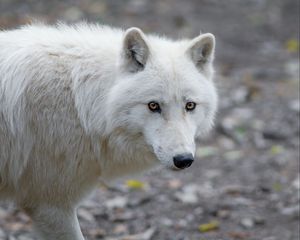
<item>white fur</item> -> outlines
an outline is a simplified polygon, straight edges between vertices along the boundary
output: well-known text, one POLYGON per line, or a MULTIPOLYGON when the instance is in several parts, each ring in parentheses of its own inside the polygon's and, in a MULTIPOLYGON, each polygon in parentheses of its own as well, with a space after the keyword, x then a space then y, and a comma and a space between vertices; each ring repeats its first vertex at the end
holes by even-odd
POLYGON ((26 26, 17 30, 0 32, 0 198, 14 199, 33 219, 37 230, 43 239, 83 240, 76 216, 76 207, 80 200, 93 189, 99 178, 110 179, 146 169, 160 162, 168 166, 173 166, 173 157, 178 154, 195 151, 195 139, 209 130, 212 124, 217 105, 217 96, 212 77, 213 73, 212 64, 214 45, 214 37, 210 34, 201 35, 193 40, 174 41, 156 36, 144 35, 139 29, 131 29, 125 32, 121 30, 103 26, 81 24, 71 27, 63 25, 52 27, 41 25, 26 26), (130 60, 131 55, 125 54, 127 47, 123 40, 127 37, 137 54, 137 60, 146 63, 143 69, 137 71, 140 66, 130 60), (152 100, 161 103, 162 114, 150 112, 146 104, 152 100), (197 102, 197 107, 191 114, 183 109, 187 100, 197 102), (203 45, 209 48, 202 50, 203 45))

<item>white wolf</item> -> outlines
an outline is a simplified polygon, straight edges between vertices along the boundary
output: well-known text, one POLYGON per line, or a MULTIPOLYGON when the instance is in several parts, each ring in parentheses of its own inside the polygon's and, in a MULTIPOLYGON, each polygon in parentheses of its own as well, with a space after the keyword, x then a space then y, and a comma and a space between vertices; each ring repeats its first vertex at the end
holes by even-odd
POLYGON ((145 35, 139 28, 131 28, 125 31, 108 27, 84 24, 71 27, 62 24, 54 27, 37 24, 23 27, 17 30, 0 32, 0 199, 13 199, 33 219, 35 227, 43 240, 83 240, 76 214, 76 207, 81 199, 91 191, 100 179, 109 179, 149 168, 160 162, 167 167, 181 169, 189 167, 193 161, 195 150, 195 140, 211 128, 217 106, 217 95, 213 79, 213 61, 215 42, 213 34, 202 34, 193 39, 176 41, 152 35, 145 35))

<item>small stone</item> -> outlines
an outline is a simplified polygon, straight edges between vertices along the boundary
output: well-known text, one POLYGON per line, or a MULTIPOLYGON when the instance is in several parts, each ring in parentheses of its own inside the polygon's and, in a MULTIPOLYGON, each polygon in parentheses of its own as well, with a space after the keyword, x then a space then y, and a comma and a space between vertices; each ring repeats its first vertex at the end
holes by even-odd
POLYGON ((266 237, 261 240, 276 240, 278 239, 274 236, 268 236, 270 237, 266 237))
POLYGON ((254 223, 253 219, 249 218, 243 218, 240 223, 242 227, 243 226, 245 228, 249 229, 254 227, 254 223))
POLYGON ((198 202, 198 195, 197 197, 198 186, 194 185, 195 184, 192 184, 185 186, 182 191, 175 193, 175 197, 182 202, 188 204, 193 204, 198 202))
POLYGON ((25 235, 21 236, 17 236, 19 237, 16 239, 21 240, 31 240, 33 239, 29 236, 23 236, 25 235))
POLYGON ((151 201, 151 200, 153 196, 149 194, 145 194, 143 195, 139 195, 133 198, 128 202, 128 206, 130 207, 134 207, 145 204, 150 201, 151 201))
POLYGON ((117 208, 124 208, 128 203, 128 198, 126 197, 116 197, 114 198, 109 200, 104 203, 105 206, 110 209, 117 208))
POLYGON ((73 21, 71 22, 77 21, 83 17, 83 13, 82 12, 79 8, 75 7, 71 7, 69 8, 68 8, 64 14, 64 18, 68 21, 73 21))
POLYGON ((104 229, 98 228, 97 229, 93 229, 89 230, 89 234, 90 236, 98 239, 99 238, 101 238, 107 235, 106 231, 104 229))
POLYGON ((209 169, 204 172, 206 173, 204 173, 206 178, 210 180, 213 179, 215 179, 221 176, 221 174, 222 174, 220 170, 214 169, 209 169))
POLYGON ((176 224, 177 227, 182 228, 186 228, 188 226, 188 222, 184 219, 179 219, 177 223, 176 224))
POLYGON ((265 219, 263 217, 259 216, 255 216, 254 219, 254 223, 257 225, 264 225, 265 223, 265 219))
POLYGON ((204 211, 202 207, 197 207, 194 211, 195 215, 199 216, 203 215, 204 211))
POLYGON ((134 216, 133 212, 129 211, 124 212, 120 211, 122 212, 117 212, 112 216, 110 217, 110 221, 117 222, 122 222, 130 220, 135 218, 135 214, 134 216))
POLYGON ((178 189, 182 187, 182 181, 178 179, 171 179, 168 183, 169 188, 174 189, 178 189))
POLYGON ((261 132, 255 132, 254 135, 253 139, 254 143, 258 150, 259 149, 265 149, 267 146, 267 144, 261 132))
POLYGON ((9 235, 8 240, 17 240, 15 236, 11 235, 9 235))
POLYGON ((241 151, 237 150, 233 151, 230 151, 225 153, 224 156, 225 159, 231 161, 235 161, 239 160, 242 156, 243 155, 241 151))
POLYGON ((234 239, 242 239, 240 240, 244 239, 248 239, 249 238, 249 234, 245 232, 236 231, 232 231, 227 234, 234 239))
POLYGON ((233 150, 236 146, 235 142, 233 141, 229 138, 220 136, 218 139, 218 145, 226 150, 233 150))
POLYGON ((72 8, 67 9, 65 13, 64 14, 65 19, 69 21, 77 21, 83 17, 83 13, 82 12, 79 8, 75 7, 70 7, 72 8))
POLYGON ((6 235, 4 231, 0 228, 0 239, 5 239, 6 237, 6 235))
POLYGON ((285 65, 285 69, 286 75, 287 73, 289 77, 293 78, 293 80, 298 80, 299 82, 299 59, 297 60, 292 60, 286 63, 285 65))
POLYGON ((230 195, 240 195, 243 191, 244 193, 244 190, 242 186, 238 185, 228 185, 224 187, 223 186, 222 192, 223 192, 230 195))
POLYGON ((253 205, 253 204, 252 200, 242 197, 237 197, 232 201, 233 203, 233 205, 240 206, 249 206, 253 205))
POLYGON ((222 209, 217 212, 217 216, 223 219, 226 219, 230 217, 230 211, 225 209, 222 209))
POLYGON ((126 225, 124 224, 119 224, 115 226, 113 230, 113 233, 118 235, 120 234, 124 234, 128 233, 128 229, 126 225))
POLYGON ((167 227, 171 227, 173 225, 173 221, 171 219, 167 218, 162 218, 161 220, 160 218, 160 223, 163 225, 167 227))
POLYGON ((300 111, 300 100, 298 99, 294 100, 292 100, 289 104, 289 106, 290 110, 295 111, 297 113, 299 113, 300 111))
POLYGON ((298 218, 299 218, 300 214, 300 206, 298 203, 297 205, 283 208, 281 210, 281 214, 284 215, 291 217, 298 218))
POLYGON ((299 176, 293 181, 292 185, 295 189, 300 190, 300 176, 299 176))
POLYGON ((243 86, 241 87, 240 87, 235 91, 233 93, 231 97, 233 101, 233 102, 237 104, 246 102, 249 95, 249 92, 247 88, 243 86))
POLYGON ((89 222, 94 222, 95 220, 94 216, 88 211, 82 208, 81 207, 78 211, 78 216, 82 219, 89 222))
POLYGON ((266 139, 273 140, 286 140, 284 139, 288 138, 287 134, 282 131, 279 131, 279 129, 264 129, 262 133, 264 138, 266 139))
POLYGON ((0 208, 0 219, 4 219, 7 215, 7 211, 3 210, 5 209, 0 208))
POLYGON ((196 155, 198 158, 202 158, 214 156, 218 153, 218 149, 216 147, 208 146, 201 146, 203 147, 199 147, 196 151, 196 155))

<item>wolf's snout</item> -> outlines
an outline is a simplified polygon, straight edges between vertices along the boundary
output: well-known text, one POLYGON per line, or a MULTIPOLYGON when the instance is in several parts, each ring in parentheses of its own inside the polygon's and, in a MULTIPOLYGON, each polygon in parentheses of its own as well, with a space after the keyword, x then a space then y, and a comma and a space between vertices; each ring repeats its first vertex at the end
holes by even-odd
POLYGON ((175 155, 177 156, 173 157, 173 161, 175 166, 180 169, 184 169, 190 167, 192 164, 194 160, 194 158, 192 154, 188 153, 189 154, 185 154, 175 155))

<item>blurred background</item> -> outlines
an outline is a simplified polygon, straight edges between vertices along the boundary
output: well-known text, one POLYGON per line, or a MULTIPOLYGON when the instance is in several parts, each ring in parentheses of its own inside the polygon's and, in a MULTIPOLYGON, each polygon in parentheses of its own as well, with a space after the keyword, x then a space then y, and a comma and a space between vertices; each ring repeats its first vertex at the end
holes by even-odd
MULTIPOLYGON (((125 240, 229 240, 233 239, 280 240, 299 240, 299 116, 300 112, 299 99, 299 0, 229 0, 225 1, 211 0, 106 0, 102 1, 92 0, 50 0, 0 0, 0 29, 4 30, 13 28, 38 20, 51 24, 61 21, 72 23, 85 21, 125 28, 134 26, 142 28, 147 33, 154 32, 174 38, 195 37, 201 32, 212 32, 217 38, 216 63, 217 73, 216 80, 220 95, 220 108, 215 127, 209 137, 200 142, 197 152, 197 161, 191 168, 182 172, 158 171, 120 181, 110 186, 101 186, 80 208, 78 212, 81 225, 87 239, 125 240)), ((8 202, 0 205, 0 240, 33 240, 30 219, 8 202)))

